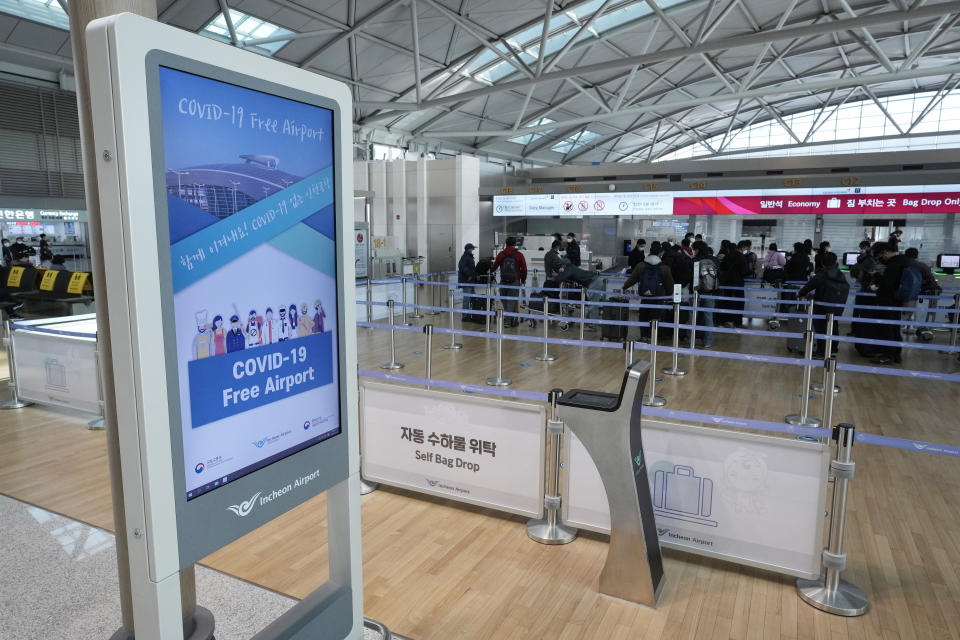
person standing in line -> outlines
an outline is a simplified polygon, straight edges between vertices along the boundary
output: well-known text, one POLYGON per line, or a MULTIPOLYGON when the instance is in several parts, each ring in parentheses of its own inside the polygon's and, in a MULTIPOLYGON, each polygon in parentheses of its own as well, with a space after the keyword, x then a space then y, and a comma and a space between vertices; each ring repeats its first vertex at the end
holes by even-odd
POLYGON ((545 283, 548 281, 555 281, 558 275, 564 267, 559 252, 562 243, 558 240, 554 240, 549 251, 545 254, 543 259, 545 275, 545 283))
MULTIPOLYGON (((581 287, 586 296, 586 302, 600 302, 604 299, 605 285, 604 281, 600 276, 599 272, 587 270, 574 266, 570 260, 567 258, 562 260, 562 267, 557 279, 559 283, 569 282, 581 287)), ((600 312, 600 305, 590 303, 586 310, 586 318, 595 321, 584 326, 585 331, 596 332, 597 328, 596 320, 599 320, 600 312)))
POLYGON ((727 301, 723 307, 735 313, 724 314, 724 324, 731 327, 742 324, 744 305, 743 299, 744 295, 745 278, 747 267, 746 260, 740 249, 742 245, 729 243, 727 254, 721 267, 723 273, 721 289, 723 296, 740 299, 727 301))
POLYGON ((574 266, 579 267, 581 266, 581 256, 580 245, 572 231, 567 234, 567 240, 566 257, 574 266))
MULTIPOLYGON (((457 279, 460 291, 465 295, 462 299, 462 308, 479 309, 482 302, 479 298, 471 296, 478 295, 479 287, 474 286, 478 279, 474 251, 477 247, 471 243, 467 243, 458 262, 457 279)), ((469 322, 480 322, 480 317, 472 314, 463 314, 462 319, 469 322)))
MULTIPOLYGON (((712 256, 712 249, 704 242, 700 240, 693 243, 694 256, 694 272, 698 274, 698 281, 694 283, 697 290, 700 295, 697 324, 706 327, 714 327, 714 310, 716 301, 708 296, 717 296, 719 281, 718 277, 719 267, 716 261, 712 256)), ((700 331, 701 348, 706 349, 711 349, 713 344, 713 331, 700 331)))
MULTIPOLYGON (((839 268, 836 254, 828 252, 820 256, 821 266, 797 294, 798 298, 807 297, 812 291, 813 295, 815 317, 813 322, 815 333, 822 335, 827 332, 827 322, 825 316, 829 313, 839 316, 842 312, 843 307, 831 306, 837 304, 845 304, 849 293, 850 286, 844 274, 839 268), (832 303, 829 305, 820 305, 815 302, 832 303)), ((822 358, 825 353, 825 343, 824 339, 817 339, 814 354, 814 358, 822 358)), ((839 335, 839 323, 834 319, 833 326, 833 336, 839 335)), ((832 341, 832 352, 837 353, 839 346, 838 341, 832 341)))
MULTIPOLYGON (((507 299, 503 301, 504 313, 516 313, 520 288, 525 285, 527 274, 527 267, 524 256, 516 247, 516 240, 513 236, 506 238, 506 247, 497 255, 490 271, 500 270, 500 282, 503 286, 500 290, 500 296, 507 299)), ((504 320, 508 326, 519 326, 519 319, 514 317, 504 320)))
POLYGON ((3 266, 8 268, 13 266, 13 257, 11 249, 9 240, 6 238, 2 238, 2 252, 3 266))
POLYGON ((628 267, 631 272, 638 264, 643 262, 645 258, 645 254, 644 250, 647 242, 642 238, 636 240, 636 242, 628 257, 628 267))
POLYGON ((770 243, 762 264, 763 270, 763 280, 768 283, 772 284, 781 282, 785 279, 783 271, 786 261, 784 255, 779 252, 777 243, 770 243))
MULTIPOLYGON (((895 243, 877 243, 872 250, 885 267, 877 282, 876 306, 885 307, 903 307, 903 301, 898 299, 901 282, 905 270, 910 267, 910 261, 906 256, 897 252, 895 243)), ((901 363, 902 348, 884 345, 878 347, 879 355, 871 361, 877 364, 901 363)), ((898 342, 902 340, 901 330, 899 324, 879 324, 881 339, 898 342)), ((897 310, 885 310, 879 309, 875 312, 876 318, 900 321, 901 312, 897 310)))
MULTIPOLYGON (((655 241, 650 244, 650 251, 643 262, 636 267, 623 285, 624 292, 635 284, 638 284, 638 293, 642 298, 664 296, 666 291, 672 292, 674 284, 670 268, 661 261, 667 246, 655 241)), ((639 318, 640 322, 648 322, 653 319, 662 320, 662 310, 640 308, 639 318)), ((650 329, 645 327, 641 329, 642 338, 650 338, 650 329)), ((660 301, 655 300, 649 301, 658 305, 660 301)))

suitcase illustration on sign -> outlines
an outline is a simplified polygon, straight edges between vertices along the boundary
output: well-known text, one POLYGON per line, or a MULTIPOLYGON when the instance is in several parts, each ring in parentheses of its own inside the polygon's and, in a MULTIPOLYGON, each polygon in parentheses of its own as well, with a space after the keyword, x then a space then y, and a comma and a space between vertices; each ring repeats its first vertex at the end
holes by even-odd
POLYGON ((709 478, 702 478, 696 475, 692 467, 681 465, 675 465, 672 471, 657 470, 654 475, 653 498, 656 515, 712 527, 717 527, 717 522, 711 519, 713 503, 713 481, 709 478))

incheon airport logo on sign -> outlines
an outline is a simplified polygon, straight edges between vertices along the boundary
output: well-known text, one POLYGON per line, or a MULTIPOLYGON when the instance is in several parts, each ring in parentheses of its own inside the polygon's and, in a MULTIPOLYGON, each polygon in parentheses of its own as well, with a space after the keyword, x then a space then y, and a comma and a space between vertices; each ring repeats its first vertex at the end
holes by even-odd
POLYGON ((205 466, 203 462, 199 462, 195 467, 195 473, 199 474, 203 472, 205 468, 205 466))
POLYGON ((256 504, 257 498, 263 493, 259 491, 249 499, 237 505, 231 505, 226 508, 239 517, 244 517, 248 515, 256 504))

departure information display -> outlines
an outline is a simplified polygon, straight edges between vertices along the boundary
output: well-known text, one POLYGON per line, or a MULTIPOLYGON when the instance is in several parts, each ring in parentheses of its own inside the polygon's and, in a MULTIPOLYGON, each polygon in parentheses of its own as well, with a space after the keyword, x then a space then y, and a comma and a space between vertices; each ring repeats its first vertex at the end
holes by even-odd
POLYGON ((678 215, 773 215, 796 214, 871 214, 949 213, 960 212, 960 185, 915 185, 907 186, 772 189, 752 190, 634 192, 510 195, 492 197, 494 216, 601 216, 638 215, 655 216, 678 215))
POLYGON ((341 433, 338 360, 337 257, 334 188, 333 111, 162 66, 159 71, 166 196, 169 225, 179 393, 187 498, 191 499, 341 433))

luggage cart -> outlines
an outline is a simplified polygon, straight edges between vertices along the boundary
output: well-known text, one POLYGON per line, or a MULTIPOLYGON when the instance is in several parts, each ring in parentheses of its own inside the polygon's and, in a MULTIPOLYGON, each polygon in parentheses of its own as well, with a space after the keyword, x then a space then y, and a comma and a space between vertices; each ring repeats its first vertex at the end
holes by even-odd
MULTIPOLYGON (((563 312, 563 302, 555 292, 548 292, 538 291, 526 296, 533 299, 529 301, 520 301, 520 309, 521 313, 540 314, 544 313, 542 298, 546 297, 549 299, 546 317, 552 322, 562 331, 567 331, 570 325, 563 312)), ((538 320, 531 318, 526 319, 528 327, 533 328, 537 326, 538 320)), ((562 291, 559 295, 563 295, 562 291)))

